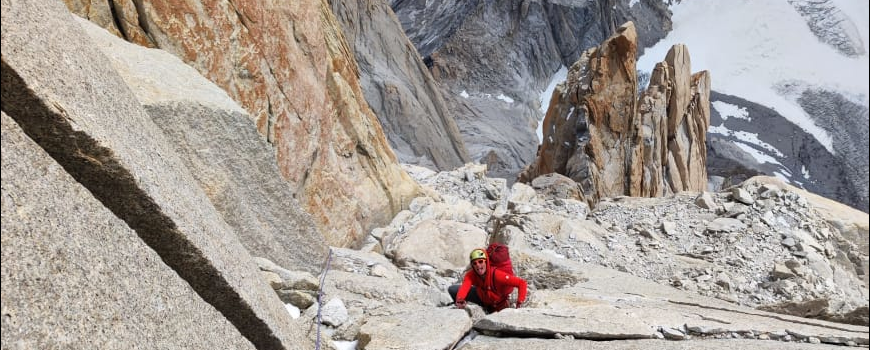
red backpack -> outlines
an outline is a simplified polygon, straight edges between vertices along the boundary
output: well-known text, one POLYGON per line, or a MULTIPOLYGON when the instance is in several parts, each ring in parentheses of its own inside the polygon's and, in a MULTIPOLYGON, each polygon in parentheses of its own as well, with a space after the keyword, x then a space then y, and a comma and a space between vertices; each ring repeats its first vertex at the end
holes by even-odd
POLYGON ((486 252, 490 260, 490 265, 495 268, 500 270, 512 276, 515 275, 508 248, 509 247, 501 243, 495 242, 489 245, 486 249, 486 252))

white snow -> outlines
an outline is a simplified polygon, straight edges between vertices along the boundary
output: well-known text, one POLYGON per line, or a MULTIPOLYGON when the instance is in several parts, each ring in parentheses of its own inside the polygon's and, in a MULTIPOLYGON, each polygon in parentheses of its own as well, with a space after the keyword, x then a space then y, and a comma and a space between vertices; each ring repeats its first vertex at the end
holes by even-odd
MULTIPOLYGON (((784 96, 777 92, 777 86, 789 81, 800 81, 817 88, 840 92, 848 96, 856 97, 864 105, 868 105, 870 64, 867 52, 855 59, 844 56, 830 46, 818 40, 804 20, 786 0, 767 0, 763 1, 741 0, 724 1, 718 0, 692 0, 673 5, 673 30, 666 38, 647 50, 638 61, 638 70, 650 72, 656 63, 663 60, 668 50, 676 43, 686 44, 692 61, 692 72, 710 70, 712 90, 738 97, 773 108, 787 119, 816 137, 833 154, 831 137, 801 109, 792 96, 784 96)), ((866 51, 868 42, 868 10, 870 3, 864 1, 834 0, 834 4, 854 23, 866 51)))
POLYGON ((775 177, 787 183, 789 182, 789 178, 785 175, 777 171, 775 171, 773 172, 775 177))
POLYGON ((300 309, 293 305, 288 303, 289 304, 285 304, 285 308, 294 320, 300 317, 301 313, 300 309))
POLYGON ((727 136, 732 136, 736 138, 741 142, 755 145, 768 151, 773 153, 779 157, 784 157, 784 154, 773 146, 759 139, 758 134, 751 133, 743 131, 734 131, 728 129, 722 125, 712 126, 708 127, 708 132, 727 136))
MULTIPOLYGON (((499 100, 501 100, 508 103, 514 103, 515 101, 511 98, 510 97, 503 94, 504 93, 499 93, 495 98, 499 100)), ((466 90, 462 90, 458 95, 464 98, 467 99, 471 96, 470 95, 466 90)), ((493 94, 487 93, 481 93, 477 95, 477 96, 489 99, 493 98, 493 94)))
MULTIPOLYGON (((545 90, 540 94, 540 107, 542 115, 546 115, 553 92, 558 84, 566 80, 568 69, 563 65, 551 78, 550 82, 545 90)), ((539 143, 543 143, 543 120, 540 120, 536 132, 538 136, 539 143)))
POLYGON ((711 104, 714 109, 719 113, 723 121, 731 117, 742 119, 749 121, 751 120, 745 107, 740 107, 736 105, 731 104, 720 101, 713 101, 711 104))
POLYGON ((358 341, 332 341, 335 346, 337 350, 355 350, 357 347, 358 341))
POLYGON ((734 144, 744 151, 751 155, 753 158, 761 164, 768 163, 782 166, 783 165, 774 158, 757 150, 756 148, 750 146, 746 143, 742 142, 735 142, 734 144))

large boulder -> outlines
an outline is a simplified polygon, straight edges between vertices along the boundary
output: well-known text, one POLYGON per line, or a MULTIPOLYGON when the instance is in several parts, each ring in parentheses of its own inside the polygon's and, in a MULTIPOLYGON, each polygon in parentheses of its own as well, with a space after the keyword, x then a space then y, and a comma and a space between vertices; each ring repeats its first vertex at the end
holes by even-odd
POLYGON ((468 264, 468 254, 473 249, 483 247, 486 242, 487 236, 484 230, 465 223, 449 220, 424 220, 408 230, 405 234, 398 237, 393 243, 395 250, 386 252, 393 255, 398 264, 405 265, 423 264, 431 266, 439 270, 451 269, 460 270, 468 264))
POLYGON ((256 256, 265 257, 283 266, 311 272, 319 272, 327 247, 309 215, 302 210, 290 186, 281 176, 274 157, 274 150, 257 131, 248 114, 223 91, 176 57, 162 50, 147 49, 116 38, 103 29, 84 19, 78 20, 95 44, 107 57, 154 122, 167 137, 200 186, 249 251, 256 256))
POLYGON ((439 308, 421 308, 415 305, 400 305, 381 312, 384 314, 368 316, 360 328, 360 345, 366 349, 430 349, 435 350, 452 348, 471 328, 472 321, 463 310, 439 308))
POLYGON ((306 342, 300 331, 291 327, 292 320, 270 287, 257 277, 257 268, 250 255, 196 182, 161 130, 156 126, 102 53, 97 50, 79 25, 61 3, 32 1, 8 2, 2 2, 2 39, 5 48, 2 59, 2 109, 20 125, 22 130, 111 211, 122 220, 207 302, 217 309, 247 338, 258 348, 292 348, 306 342))
POLYGON ((16 123, 3 112, 2 117, 2 271, 2 342, 4 348, 100 348, 133 349, 144 343, 154 348, 187 348, 192 347, 254 349, 253 345, 213 307, 201 299, 191 287, 161 260, 160 256, 147 246, 128 225, 105 207, 23 132, 16 123))

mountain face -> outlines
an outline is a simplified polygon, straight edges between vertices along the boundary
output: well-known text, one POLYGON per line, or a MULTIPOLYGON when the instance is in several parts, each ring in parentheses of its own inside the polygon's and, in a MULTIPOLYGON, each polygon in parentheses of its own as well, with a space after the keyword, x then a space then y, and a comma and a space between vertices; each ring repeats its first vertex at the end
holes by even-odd
MULTIPOLYGON (((645 47, 655 52, 639 59, 641 89, 654 65, 674 43, 684 43, 714 78, 711 86, 714 96, 732 96, 726 100, 742 99, 745 103, 711 100, 714 117, 723 114, 716 111, 717 101, 751 111, 749 123, 712 121, 708 146, 718 151, 710 162, 711 186, 737 182, 754 173, 774 175, 867 212, 868 208, 868 171, 867 134, 867 87, 851 84, 867 67, 866 32, 861 30, 861 12, 866 16, 866 7, 831 1, 778 1, 759 6, 743 1, 732 4, 688 2, 667 6, 661 2, 472 2, 392 1, 392 5, 407 34, 446 91, 444 95, 450 105, 473 160, 488 164, 491 175, 513 179, 513 169, 532 163, 534 142, 526 125, 541 117, 536 108, 537 93, 560 65, 570 66, 585 50, 604 40, 621 21, 632 20, 638 29, 638 56, 644 56, 645 47), (684 24, 673 33, 670 7, 680 10, 676 19, 684 24), (776 30, 760 31, 756 23, 766 23, 776 30), (807 55, 806 44, 819 43, 812 54, 807 55), (842 74, 827 67, 849 67, 842 74), (746 44, 731 44, 737 36, 746 44), (505 134, 514 135, 513 141, 502 138, 505 134), (769 113, 756 108, 765 105, 769 113), (800 135, 812 135, 816 142, 800 135), (764 140, 761 146, 753 140, 764 140), (748 37, 740 33, 756 33, 748 37)), ((542 103, 547 106, 549 96, 543 96, 542 103)))
MULTIPOLYGON (((862 157, 867 144, 867 124, 854 119, 862 115, 866 116, 867 111, 835 94, 828 94, 826 99, 805 99, 808 109, 816 111, 818 116, 826 116, 832 119, 831 125, 844 125, 829 128, 841 153, 833 154, 812 135, 769 108, 736 97, 714 92, 711 96, 712 105, 710 139, 708 143, 708 171, 717 186, 735 184, 757 174, 775 174, 814 193, 833 198, 863 211, 867 211, 867 188, 864 184, 867 177, 867 163, 862 157), (760 161, 750 153, 763 154, 766 161, 760 161), (810 100, 820 104, 814 108, 809 104, 810 100)), ((806 96, 814 96, 808 92, 806 96)))
POLYGON ((868 75, 868 7, 865 3, 838 1, 772 1, 763 3, 740 1, 727 4, 714 1, 699 0, 672 5, 674 30, 639 58, 640 71, 649 71, 662 54, 674 43, 687 44, 700 68, 709 70, 713 76, 709 138, 708 164, 713 186, 722 179, 733 184, 752 174, 761 173, 774 176, 864 211, 868 211, 868 136, 868 83, 862 77, 868 75), (727 177, 744 172, 732 181, 727 177))
MULTIPOLYGON (((396 27, 384 2, 216 2, 70 1, 2 0, 0 79, 2 151, 0 282, 2 286, 2 343, 4 348, 215 349, 379 348, 546 349, 829 349, 834 346, 868 346, 868 214, 770 178, 755 177, 722 191, 696 192, 697 186, 664 197, 640 198, 608 193, 590 208, 580 183, 554 172, 533 178, 528 185, 486 176, 488 164, 471 164, 446 172, 399 164, 367 100, 384 94, 365 90, 384 84, 425 84, 399 89, 394 102, 431 114, 417 121, 434 133, 390 140, 449 141, 449 119, 441 119, 437 94, 427 86, 454 67, 439 64, 430 79, 414 70, 436 62, 410 56, 410 46, 390 53, 404 56, 388 78, 384 63, 363 70, 356 61, 390 59, 377 41, 402 36, 376 32, 396 27), (528 281, 530 290, 524 307, 487 315, 476 305, 457 310, 445 289, 459 282, 468 265, 467 252, 494 240, 509 244, 518 275, 528 281), (352 31, 362 22, 378 22, 378 26, 352 31)), ((587 107, 587 122, 553 129, 574 138, 577 125, 620 131, 632 125, 651 134, 633 134, 628 145, 656 145, 634 153, 675 158, 704 151, 701 142, 671 146, 700 136, 711 73, 690 74, 687 48, 677 45, 649 78, 651 90, 636 92, 630 29, 623 26, 614 40, 581 53, 567 83, 560 88, 553 108, 587 107), (636 107, 641 113, 620 113, 636 107)), ((804 105, 853 113, 854 96, 799 89, 804 105)), ((515 9, 541 14, 553 6, 589 6, 604 14, 661 3, 579 4, 521 3, 515 9)), ((662 187, 691 164, 669 160, 676 171, 644 166, 643 174, 661 173, 662 187)), ((421 164, 435 166, 438 145, 407 149, 421 164)), ((725 94, 713 106, 724 124, 740 115, 724 102, 741 103, 725 94)), ((757 156, 725 139, 714 152, 748 160, 757 156)), ((484 120, 471 127, 509 132, 515 127, 484 120)), ((626 186, 617 165, 605 186, 626 186)), ((508 165, 494 150, 484 159, 506 170, 508 165)), ((590 139, 625 141, 617 134, 589 134, 590 139)), ((461 98, 447 99, 448 108, 472 106, 461 98)), ((551 113, 545 123, 552 124, 571 115, 551 113)), ((447 159, 461 155, 457 148, 440 153, 447 159)), ((746 166, 731 169, 741 177, 753 170, 746 166)), ((494 99, 510 105, 513 99, 506 95, 494 99)), ((505 4, 475 3, 476 9, 505 4)), ((717 167, 736 163, 725 156, 717 167)))
POLYGON ((382 1, 359 0, 355 1, 331 1, 332 8, 354 53, 360 72, 360 83, 366 99, 381 124, 393 150, 402 163, 423 165, 433 169, 448 170, 461 166, 470 161, 463 140, 443 98, 441 91, 411 43, 403 34, 401 26, 389 6, 382 1))
POLYGON ((402 24, 405 31, 444 90, 444 96, 462 134, 472 160, 487 164, 491 175, 514 179, 520 170, 533 160, 539 142, 534 131, 542 117, 540 93, 560 67, 573 65, 584 50, 597 45, 612 34, 618 25, 627 21, 634 21, 638 27, 639 47, 645 47, 659 40, 670 28, 669 14, 665 4, 658 1, 643 1, 632 6, 626 1, 567 2, 563 1, 392 1, 391 5, 402 24))

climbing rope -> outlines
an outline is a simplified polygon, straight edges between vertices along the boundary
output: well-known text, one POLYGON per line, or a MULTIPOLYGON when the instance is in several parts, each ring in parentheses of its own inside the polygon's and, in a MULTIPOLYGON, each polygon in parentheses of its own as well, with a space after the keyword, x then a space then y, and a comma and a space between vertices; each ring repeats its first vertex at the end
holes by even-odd
POLYGON ((322 292, 325 278, 330 266, 331 258, 332 251, 329 249, 321 276, 320 277, 320 281, 318 291, 317 301, 318 305, 317 318, 317 327, 315 349, 320 350, 321 338, 321 320, 322 298, 323 293, 322 292))

